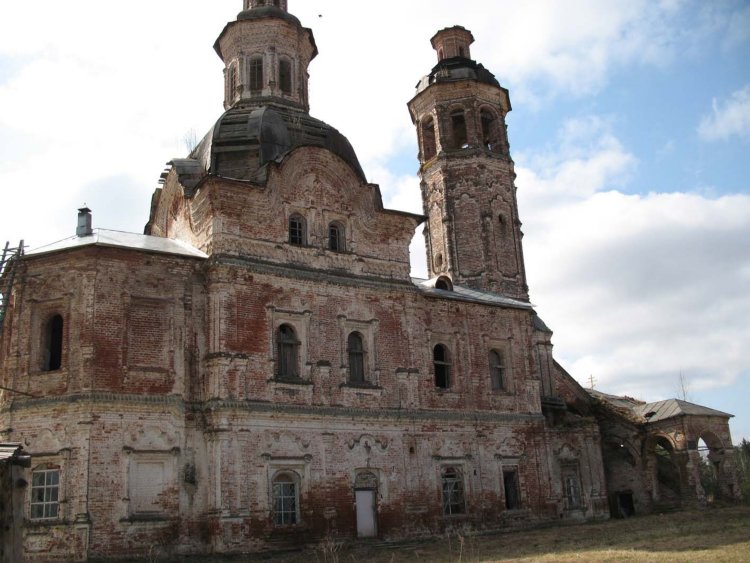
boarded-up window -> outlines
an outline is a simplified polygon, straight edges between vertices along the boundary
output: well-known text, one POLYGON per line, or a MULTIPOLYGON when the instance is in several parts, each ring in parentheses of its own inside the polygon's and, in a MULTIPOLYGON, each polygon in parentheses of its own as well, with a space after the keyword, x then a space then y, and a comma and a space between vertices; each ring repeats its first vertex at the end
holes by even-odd
POLYGON ((491 385, 493 390, 501 390, 505 389, 505 365, 504 356, 502 353, 492 349, 489 354, 491 385))
POLYGON ((284 94, 292 94, 292 66, 290 61, 282 58, 279 62, 279 86, 281 90, 284 94))
POLYGON ((139 299, 135 298, 131 302, 128 318, 128 339, 127 362, 129 367, 136 367, 162 369, 168 369, 170 341, 169 335, 171 334, 168 310, 165 302, 151 299, 139 299))
POLYGON ((433 350, 433 359, 435 386, 438 388, 447 389, 451 386, 450 375, 450 369, 451 367, 449 355, 447 348, 441 344, 437 344, 433 350))
POLYGON ((162 497, 166 486, 166 462, 157 460, 134 460, 131 465, 130 488, 129 494, 132 514, 149 514, 160 513, 164 511, 164 506, 162 497))
POLYGON ((357 332, 352 332, 348 338, 348 354, 350 377, 350 381, 354 383, 365 383, 364 358, 364 349, 362 336, 357 332))

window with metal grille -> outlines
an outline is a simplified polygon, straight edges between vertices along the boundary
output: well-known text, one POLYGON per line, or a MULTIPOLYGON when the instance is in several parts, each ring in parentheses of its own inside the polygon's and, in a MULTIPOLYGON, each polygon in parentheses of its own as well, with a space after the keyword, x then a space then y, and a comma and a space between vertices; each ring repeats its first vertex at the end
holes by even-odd
POLYGON ((32 476, 30 515, 32 520, 42 520, 57 519, 59 511, 59 487, 60 473, 59 469, 42 469, 33 471, 32 476))
POLYGON ((293 525, 298 523, 299 492, 297 480, 289 474, 283 474, 276 477, 273 482, 273 517, 275 525, 293 525))
POLYGON ((302 246, 306 244, 306 227, 305 220, 299 215, 292 215, 289 220, 289 242, 290 244, 302 246))
POLYGON ((294 379, 299 376, 298 365, 298 352, 299 344, 294 329, 288 325, 281 325, 278 330, 277 335, 277 377, 282 378, 294 379))
POLYGON ((433 358, 435 385, 438 388, 448 389, 450 386, 450 370, 451 366, 449 358, 449 354, 447 348, 441 344, 437 344, 433 350, 433 358))
POLYGON ((442 495, 443 513, 447 516, 465 513, 465 505, 463 475, 459 468, 451 467, 445 467, 442 472, 442 495))
POLYGON ((365 383, 364 355, 363 338, 358 332, 352 332, 348 338, 348 351, 349 369, 350 381, 354 383, 365 383))
POLYGON ((290 61, 282 58, 279 62, 279 86, 281 90, 284 94, 292 94, 292 66, 290 61))
POLYGON ((252 92, 257 92, 263 89, 263 59, 260 57, 251 57, 249 65, 249 85, 252 92))
POLYGON ((491 385, 493 390, 501 390, 505 389, 505 366, 504 357, 502 353, 492 349, 489 354, 490 373, 491 379, 491 385))

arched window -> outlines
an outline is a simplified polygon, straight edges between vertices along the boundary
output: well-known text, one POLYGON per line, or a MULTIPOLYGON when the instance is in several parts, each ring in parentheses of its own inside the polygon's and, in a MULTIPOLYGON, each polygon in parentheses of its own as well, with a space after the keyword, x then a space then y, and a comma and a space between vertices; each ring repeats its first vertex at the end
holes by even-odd
POLYGON ((284 94, 292 94, 292 66, 290 61, 286 59, 280 59, 279 64, 279 87, 284 94))
POLYGON ((463 46, 462 46, 460 47, 459 48, 459 57, 464 58, 465 58, 465 50, 463 46))
POLYGON ((433 350, 433 360, 435 385, 437 388, 448 389, 450 386, 450 369, 451 367, 449 355, 447 348, 441 344, 437 344, 433 350))
POLYGON ((500 123, 498 119, 493 113, 486 109, 483 109, 480 113, 482 130, 482 142, 484 147, 492 152, 497 153, 502 152, 502 147, 500 129, 500 123))
POLYGON ((349 375, 351 383, 365 383, 365 371, 363 338, 361 334, 357 332, 352 332, 348 338, 347 346, 349 367, 349 375))
POLYGON ((501 390, 505 389, 505 366, 504 357, 502 353, 492 349, 489 354, 489 362, 491 381, 491 386, 493 390, 501 390))
POLYGON ((453 148, 455 149, 468 148, 468 142, 466 124, 465 115, 463 110, 455 110, 450 114, 453 139, 453 148))
POLYGON ((295 475, 288 473, 281 473, 274 478, 272 489, 273 516, 274 524, 279 525, 294 525, 298 523, 299 507, 299 485, 298 480, 295 475))
POLYGON ((444 276, 440 276, 435 283, 435 288, 447 291, 453 291, 453 286, 450 279, 444 276))
POLYGON ((436 153, 436 139, 434 123, 433 117, 427 117, 422 123, 422 146, 423 160, 427 161, 435 157, 436 153))
POLYGON ((259 56, 255 56, 250 59, 249 68, 249 87, 252 92, 258 92, 262 90, 264 85, 263 70, 263 59, 259 56))
POLYGON ((463 475, 459 468, 451 467, 447 467, 443 469, 441 477, 442 481, 442 495, 443 513, 447 516, 461 514, 465 513, 465 505, 463 475))
POLYGON ((299 372, 298 368, 299 362, 298 355, 299 343, 295 331, 291 326, 284 324, 279 327, 277 334, 277 376, 282 379, 295 379, 299 377, 299 372))
POLYGON ((228 101, 231 103, 234 99, 236 94, 237 88, 237 68, 235 64, 231 64, 228 69, 229 76, 228 77, 228 101))
POLYGON ((306 243, 306 224, 304 218, 297 214, 293 214, 289 220, 289 243, 295 245, 304 246, 306 243))
POLYGON ((63 339, 63 319, 61 315, 56 314, 47 321, 44 331, 44 342, 42 364, 42 371, 55 371, 60 369, 62 365, 63 339))
POLYGON ((345 231, 344 226, 337 222, 334 222, 329 225, 328 232, 328 248, 333 251, 340 252, 345 251, 345 231))

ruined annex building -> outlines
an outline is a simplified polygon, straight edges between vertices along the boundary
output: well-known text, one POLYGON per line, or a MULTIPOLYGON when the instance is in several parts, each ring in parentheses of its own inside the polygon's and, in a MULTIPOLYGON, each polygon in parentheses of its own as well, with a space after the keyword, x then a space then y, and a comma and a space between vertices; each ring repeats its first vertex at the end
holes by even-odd
POLYGON ((245 552, 303 545, 329 536, 338 540, 373 537, 394 540, 460 530, 492 531, 550 521, 600 519, 704 500, 698 476, 698 439, 708 443, 724 496, 737 496, 728 414, 674 400, 651 405, 584 390, 552 358, 551 332, 530 305, 505 117, 511 109, 508 92, 471 54, 472 34, 461 26, 443 29, 431 39, 438 61, 407 105, 419 140, 423 216, 383 208, 379 187, 369 183, 347 138, 308 113, 308 64, 318 54, 312 31, 287 11, 287 1, 244 0, 244 9, 220 33, 214 48, 225 63, 224 113, 187 159, 173 159, 153 197, 145 236, 91 228, 90 210, 80 209, 77 235, 24 255, 21 249, 3 260, 0 354, 0 441, 29 467, 1 463, 2 498, 14 498, 23 518, 4 517, 4 556, 32 560, 245 552), (416 227, 424 224, 429 280, 410 279, 409 245, 416 227))

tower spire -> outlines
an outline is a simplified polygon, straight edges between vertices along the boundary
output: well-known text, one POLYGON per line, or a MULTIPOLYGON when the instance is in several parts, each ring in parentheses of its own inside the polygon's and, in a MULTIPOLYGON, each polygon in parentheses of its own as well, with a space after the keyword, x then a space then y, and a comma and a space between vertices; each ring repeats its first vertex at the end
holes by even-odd
POLYGON ((439 31, 430 41, 438 56, 438 64, 419 83, 416 96, 409 102, 410 113, 416 126, 420 150, 420 174, 424 213, 429 218, 424 231, 430 277, 447 276, 455 283, 528 301, 528 294, 521 242, 522 236, 516 197, 514 165, 510 156, 506 132, 505 117, 511 109, 508 93, 490 72, 471 58, 470 47, 474 40, 470 31, 459 25, 439 31))

